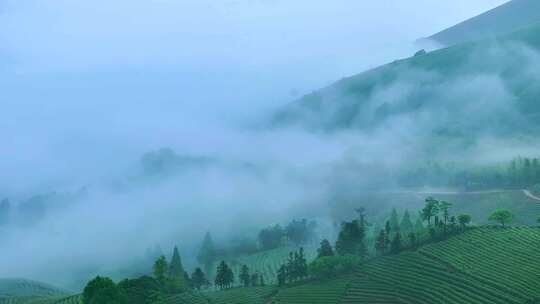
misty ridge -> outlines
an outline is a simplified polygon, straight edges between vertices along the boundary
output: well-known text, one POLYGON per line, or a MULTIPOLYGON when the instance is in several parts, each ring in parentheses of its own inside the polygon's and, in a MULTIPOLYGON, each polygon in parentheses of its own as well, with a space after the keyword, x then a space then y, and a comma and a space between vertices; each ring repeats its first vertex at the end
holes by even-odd
MULTIPOLYGON (((102 273, 118 278, 149 273, 154 258, 178 245, 186 268, 193 269, 203 236, 210 231, 219 247, 231 241, 245 242, 259 250, 258 234, 262 229, 303 219, 316 222, 313 226, 319 236, 334 240, 339 230, 337 223, 352 218, 348 207, 359 202, 373 218, 386 218, 388 206, 408 208, 407 202, 383 201, 372 193, 432 188, 460 191, 505 187, 518 188, 517 171, 527 167, 532 173, 523 178, 532 183, 537 182, 539 145, 536 141, 540 111, 536 98, 540 93, 540 44, 532 37, 540 30, 534 27, 513 34, 414 54, 420 47, 405 49, 410 56, 350 77, 293 101, 291 95, 281 93, 276 106, 270 88, 279 81, 259 81, 252 90, 265 86, 266 103, 249 103, 254 96, 232 86, 224 98, 232 101, 234 93, 245 94, 247 110, 239 109, 242 115, 227 115, 235 110, 222 105, 210 106, 195 98, 173 106, 167 95, 187 100, 195 94, 213 90, 212 81, 187 93, 170 90, 186 80, 173 81, 167 78, 169 71, 153 74, 165 78, 164 83, 153 77, 139 89, 132 88, 148 80, 138 71, 104 76, 94 85, 70 79, 69 73, 58 77, 74 87, 80 85, 83 89, 65 93, 70 100, 80 98, 86 105, 79 108, 70 102, 64 107, 44 106, 45 124, 21 126, 21 137, 13 140, 17 147, 27 147, 21 160, 6 164, 0 187, 1 277, 22 277, 45 281, 74 290, 80 290, 90 278, 102 273), (36 142, 55 142, 51 150, 32 144, 31 134, 36 134, 36 142), (119 75, 126 76, 125 82, 111 79, 119 75), (108 96, 109 88, 118 88, 108 96)), ((56 97, 64 95, 46 76, 22 74, 23 81, 45 80, 36 92, 20 93, 32 100, 40 95, 56 97)), ((213 92, 206 99, 219 101, 220 93, 213 92)), ((4 125, 11 127, 20 124, 11 117, 4 125)), ((40 116, 34 108, 27 120, 40 116)), ((9 101, 15 113, 25 113, 9 101)), ((88 77, 99 79, 100 73, 88 77)))

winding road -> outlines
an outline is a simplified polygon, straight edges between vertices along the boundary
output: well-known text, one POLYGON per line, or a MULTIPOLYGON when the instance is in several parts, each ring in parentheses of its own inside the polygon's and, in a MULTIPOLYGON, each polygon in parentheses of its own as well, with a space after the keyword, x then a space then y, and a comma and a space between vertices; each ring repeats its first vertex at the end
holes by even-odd
POLYGON ((540 197, 536 196, 529 191, 529 190, 524 189, 522 190, 525 195, 530 198, 534 200, 540 201, 540 197))

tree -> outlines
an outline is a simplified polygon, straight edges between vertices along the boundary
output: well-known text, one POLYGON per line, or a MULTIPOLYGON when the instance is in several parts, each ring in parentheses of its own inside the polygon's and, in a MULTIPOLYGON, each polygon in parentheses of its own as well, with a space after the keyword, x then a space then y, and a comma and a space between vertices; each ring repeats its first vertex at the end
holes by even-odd
POLYGON ((318 250, 318 257, 329 256, 334 256, 334 252, 330 243, 327 239, 325 239, 320 243, 320 247, 318 250))
POLYGON ((253 287, 259 286, 259 280, 260 282, 259 278, 260 274, 258 273, 253 273, 250 278, 250 285, 253 287))
POLYGON ((395 208, 393 208, 391 212, 390 221, 390 227, 392 232, 396 232, 400 230, 398 216, 397 212, 395 208))
POLYGON ((440 210, 442 211, 443 215, 444 224, 447 225, 450 217, 449 210, 452 205, 452 204, 445 201, 440 201, 438 205, 440 210))
POLYGON ((179 253, 177 248, 175 245, 173 253, 169 266, 168 273, 172 289, 176 292, 180 292, 189 289, 189 276, 186 277, 186 273, 183 267, 179 253))
POLYGON ((249 268, 245 265, 244 264, 241 268, 239 276, 240 282, 240 283, 244 285, 244 287, 250 287, 251 277, 249 273, 249 268))
POLYGON ((390 222, 388 221, 386 221, 385 228, 385 238, 384 240, 386 250, 390 245, 390 239, 391 231, 390 222))
POLYGON ((411 220, 410 215, 408 210, 405 210, 404 214, 401 221, 400 227, 402 232, 409 232, 413 230, 413 225, 411 220))
POLYGON ((409 245, 414 248, 415 247, 417 246, 417 237, 415 233, 414 232, 410 232, 408 235, 409 241, 409 245))
POLYGON ((387 250, 387 239, 385 231, 381 229, 379 234, 375 242, 375 248, 377 253, 380 254, 384 254, 387 250))
POLYGON ((457 219, 462 228, 464 228, 470 223, 472 219, 470 215, 466 214, 462 214, 458 216, 458 219, 457 219))
POLYGON ((338 236, 335 247, 338 254, 341 255, 351 254, 352 255, 360 255, 362 254, 361 250, 364 239, 364 231, 359 227, 357 219, 351 222, 346 222, 342 223, 341 231, 338 236))
POLYGON ((536 221, 539 225, 540 223, 540 216, 539 216, 536 221))
POLYGON ((226 265, 225 261, 221 261, 217 268, 215 280, 215 285, 221 289, 223 290, 223 289, 227 288, 232 284, 230 276, 231 271, 227 264, 226 265))
POLYGON ((207 286, 209 283, 204 273, 201 269, 202 268, 197 267, 194 271, 191 277, 191 280, 194 288, 198 290, 200 290, 203 286, 207 286))
POLYGON ((414 228, 417 233, 419 233, 423 231, 424 229, 424 227, 421 217, 418 217, 415 223, 415 224, 414 228))
POLYGON ((127 298, 123 290, 118 287, 110 278, 97 276, 86 285, 83 292, 83 304, 127 304, 127 298))
POLYGON ((207 275, 210 275, 211 270, 214 264, 216 257, 216 252, 212 238, 208 231, 205 235, 197 256, 197 261, 205 267, 205 271, 207 275))
POLYGON ((305 244, 309 242, 314 238, 315 234, 316 222, 312 221, 308 223, 306 219, 300 220, 294 220, 287 225, 285 229, 285 233, 290 241, 292 241, 296 246, 300 245, 305 244))
POLYGON ((278 286, 283 286, 286 284, 287 280, 287 272, 286 265, 284 264, 279 267, 277 274, 278 286))
POLYGON ((401 234, 398 232, 396 233, 395 233, 393 238, 391 242, 390 248, 390 252, 393 254, 397 254, 397 253, 401 252, 402 246, 401 238, 401 234))
POLYGON ((421 211, 421 218, 428 221, 428 225, 431 225, 431 218, 437 215, 439 211, 439 207, 438 206, 439 202, 433 198, 432 197, 428 197, 425 201, 426 203, 424 207, 421 211))
POLYGON ((274 226, 266 228, 260 231, 258 235, 258 239, 261 246, 263 250, 269 250, 277 248, 282 245, 282 239, 285 234, 283 228, 279 225, 274 225, 274 226))
POLYGON ((301 247, 298 252, 296 264, 297 266, 297 274, 300 279, 302 279, 308 276, 308 268, 307 261, 305 257, 305 255, 303 247, 301 247))
POLYGON ((168 269, 168 265, 165 256, 160 256, 155 262, 153 268, 155 278, 162 284, 164 284, 166 280, 166 277, 168 269))
POLYGON ((497 209, 489 216, 489 220, 498 222, 503 226, 501 227, 505 227, 506 224, 511 222, 513 218, 513 215, 509 210, 505 209, 497 209))

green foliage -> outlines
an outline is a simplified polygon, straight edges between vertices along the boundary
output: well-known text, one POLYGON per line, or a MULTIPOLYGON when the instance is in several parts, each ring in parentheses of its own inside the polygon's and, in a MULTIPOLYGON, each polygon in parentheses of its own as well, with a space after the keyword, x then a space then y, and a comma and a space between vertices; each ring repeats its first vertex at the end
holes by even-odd
POLYGON ((414 230, 413 225, 413 224, 408 210, 405 210, 405 211, 400 224, 400 230, 405 233, 407 233, 414 230))
POLYGON ((155 262, 153 266, 153 270, 155 278, 161 283, 164 284, 166 280, 167 276, 168 268, 168 264, 165 256, 160 256, 155 262))
POLYGON ((219 265, 216 272, 215 283, 215 285, 221 289, 230 288, 234 282, 234 274, 225 261, 222 261, 219 265))
POLYGON ((162 285, 155 279, 148 276, 144 276, 137 279, 126 279, 120 282, 118 286, 127 296, 127 303, 132 304, 150 304, 155 303, 158 298, 164 293, 162 285))
POLYGON ((307 262, 304 250, 301 246, 298 251, 289 253, 289 257, 286 263, 281 266, 278 271, 277 276, 278 285, 282 286, 283 285, 288 282, 290 283, 306 278, 308 275, 308 267, 307 262))
POLYGON ((185 291, 189 289, 189 275, 186 279, 186 273, 183 267, 179 253, 177 247, 174 247, 173 254, 169 265, 168 274, 168 282, 170 286, 171 291, 176 292, 180 292, 185 291))
POLYGON ((341 256, 322 257, 315 260, 309 264, 309 274, 314 277, 320 279, 325 279, 352 272, 361 264, 361 260, 358 256, 348 255, 343 255, 341 256))
POLYGON ((499 222, 504 228, 506 224, 507 224, 511 222, 513 218, 513 214, 507 209, 497 209, 489 216, 489 220, 499 222))
POLYGON ((422 219, 426 220, 428 223, 428 225, 431 225, 431 219, 437 215, 439 211, 439 202, 433 198, 432 197, 428 197, 425 201, 426 203, 424 207, 421 211, 421 213, 422 219))
POLYGON ((316 257, 333 256, 334 256, 334 252, 332 247, 330 243, 327 239, 323 239, 320 244, 320 248, 318 250, 318 256, 316 257))
POLYGON ((395 233, 390 245, 390 253, 394 254, 398 254, 400 251, 401 253, 402 247, 401 235, 398 231, 397 233, 395 233))
POLYGON ((375 244, 375 249, 378 255, 379 254, 385 254, 388 248, 388 238, 386 232, 386 231, 381 229, 376 239, 375 244))
POLYGON ((338 239, 335 246, 336 250, 339 255, 358 255, 362 256, 366 254, 366 250, 364 242, 365 232, 365 227, 361 227, 359 220, 355 220, 351 222, 346 222, 342 223, 341 230, 338 236, 338 239))
POLYGON ((204 286, 210 285, 209 284, 209 282, 205 275, 201 269, 202 268, 197 267, 194 271, 191 277, 191 280, 194 288, 198 290, 199 290, 204 286))
POLYGON ((292 287, 280 289, 278 293, 274 298, 272 303, 281 304, 298 304, 302 303, 307 304, 338 304, 345 293, 348 287, 350 279, 349 277, 338 277, 340 278, 330 279, 322 281, 311 281, 304 284, 292 287))
POLYGON ((244 287, 249 287, 251 283, 251 276, 249 272, 249 268, 245 265, 243 265, 240 272, 239 277, 240 283, 243 284, 244 287))
POLYGON ((269 250, 274 249, 282 245, 282 240, 285 233, 284 229, 279 225, 275 225, 262 230, 258 233, 258 239, 262 250, 269 250))
POLYGON ((312 221, 308 222, 305 218, 301 220, 294 220, 289 223, 285 228, 284 232, 290 241, 291 241, 297 246, 306 244, 310 241, 314 239, 315 235, 316 222, 312 221))
POLYGON ((400 230, 399 221, 397 212, 395 208, 393 208, 391 212, 390 221, 390 228, 392 232, 396 232, 400 230))
POLYGON ((89 282, 84 289, 83 294, 83 304, 128 304, 126 295, 123 290, 118 287, 110 278, 102 277, 97 276, 97 277, 89 282))
POLYGON ((462 214, 458 216, 458 221, 460 225, 464 228, 465 227, 469 224, 471 223, 472 217, 470 215, 466 214, 462 214))

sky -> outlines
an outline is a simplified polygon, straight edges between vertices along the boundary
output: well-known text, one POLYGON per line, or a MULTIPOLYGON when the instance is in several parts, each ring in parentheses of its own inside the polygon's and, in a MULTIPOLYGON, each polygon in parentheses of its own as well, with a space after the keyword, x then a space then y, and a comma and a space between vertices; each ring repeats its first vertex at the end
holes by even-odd
MULTIPOLYGON (((163 147, 171 147, 179 154, 206 155, 239 162, 246 161, 267 165, 286 163, 290 165, 269 171, 263 181, 244 173, 221 168, 209 173, 183 176, 173 184, 166 184, 152 190, 145 188, 136 193, 114 196, 99 191, 89 202, 49 218, 34 231, 15 231, 8 240, 16 248, 7 253, 0 275, 18 275, 42 279, 55 270, 55 262, 89 260, 88 251, 98 260, 124 250, 138 240, 151 238, 160 232, 193 229, 190 224, 173 217, 180 213, 192 217, 213 210, 209 216, 220 218, 229 206, 240 206, 238 214, 264 210, 266 216, 283 212, 283 204, 313 199, 306 192, 317 195, 316 186, 323 178, 321 171, 310 171, 310 166, 324 164, 341 159, 347 154, 346 144, 355 138, 322 138, 291 130, 267 133, 255 132, 249 128, 273 110, 339 79, 399 58, 409 57, 418 50, 413 42, 505 2, 500 0, 451 1, 409 0, 366 1, 248 0, 122 0, 114 1, 26 0, 0 0, 0 195, 22 200, 37 193, 76 188, 101 180, 125 176, 143 153, 163 147), (20 256, 20 252, 32 252, 40 250, 40 259, 20 256), (92 241, 115 245, 98 252, 92 241), (11 261, 34 260, 23 268, 11 261), (306 167, 307 176, 299 176, 296 167, 306 167), (183 191, 183 205, 177 202, 179 188, 183 191), (261 192, 272 194, 260 205, 261 192), (224 201, 217 209, 212 200, 224 201), (65 246, 74 250, 57 252, 65 246), (117 213, 123 216, 119 223, 117 213)), ((218 223, 225 226, 236 214, 218 223)), ((196 233, 203 234, 205 228, 199 227, 196 233)))

